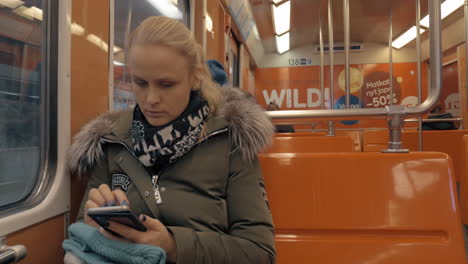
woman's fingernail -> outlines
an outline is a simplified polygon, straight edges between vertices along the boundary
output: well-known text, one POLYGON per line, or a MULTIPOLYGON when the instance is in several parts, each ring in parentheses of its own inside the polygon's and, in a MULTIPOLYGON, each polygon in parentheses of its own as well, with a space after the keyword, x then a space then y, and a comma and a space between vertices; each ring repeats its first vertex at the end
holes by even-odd
POLYGON ((122 203, 123 206, 127 206, 128 204, 128 203, 125 199, 122 203))
POLYGON ((145 222, 147 218, 146 219, 146 215, 142 215, 142 221, 145 222))

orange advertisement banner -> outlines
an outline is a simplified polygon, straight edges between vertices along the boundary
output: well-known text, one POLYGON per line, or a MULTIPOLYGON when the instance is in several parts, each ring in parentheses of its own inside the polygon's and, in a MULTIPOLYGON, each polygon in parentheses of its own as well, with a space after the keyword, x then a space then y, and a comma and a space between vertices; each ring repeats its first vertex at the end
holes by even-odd
MULTIPOLYGON (((282 110, 322 109, 322 95, 324 103, 324 109, 330 109, 330 77, 329 66, 325 66, 324 83, 324 94, 320 89, 320 66, 305 66, 302 67, 260 68, 255 71, 255 83, 256 97, 259 104, 265 106, 274 101, 282 110)), ((417 63, 394 63, 393 68, 393 99, 390 95, 390 85, 389 64, 368 64, 350 65, 350 108, 378 108, 392 104, 417 105, 417 63)), ((334 100, 333 104, 335 109, 345 108, 345 76, 344 65, 335 65, 334 70, 334 100)), ((363 120, 357 121, 337 122, 337 128, 351 128, 386 127, 385 120, 363 120)), ((427 93, 427 76, 425 64, 421 68, 421 75, 423 95, 423 101, 427 93)), ((325 128, 323 123, 319 123, 317 128, 325 128)))

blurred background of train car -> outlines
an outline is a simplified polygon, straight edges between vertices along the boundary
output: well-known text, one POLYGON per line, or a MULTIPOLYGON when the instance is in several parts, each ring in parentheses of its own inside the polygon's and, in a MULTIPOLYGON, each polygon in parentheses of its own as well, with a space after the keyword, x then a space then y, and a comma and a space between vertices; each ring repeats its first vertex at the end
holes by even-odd
POLYGON ((263 108, 273 102, 282 110, 326 110, 339 109, 388 112, 380 116, 362 116, 362 112, 354 112, 353 118, 337 117, 332 112, 271 112, 274 123, 293 127, 296 133, 277 133, 273 146, 260 156, 274 220, 279 263, 466 263, 463 225, 468 223, 467 163, 468 143, 468 103, 466 77, 466 36, 468 21, 468 2, 461 0, 159 0, 0 0, 0 239, 0 260, 10 258, 11 248, 2 245, 24 245, 29 253, 20 263, 63 263, 62 243, 66 235, 67 227, 76 217, 86 182, 84 178, 71 178, 65 166, 66 152, 72 138, 82 126, 100 114, 133 106, 134 102, 125 61, 125 41, 131 31, 147 17, 156 15, 177 18, 188 26, 204 49, 207 59, 216 59, 223 64, 232 84, 252 94, 263 108), (419 115, 408 114, 439 88, 439 80, 442 87, 439 97, 419 115), (422 124, 429 126, 435 121, 453 124, 453 130, 421 130, 422 124), (388 120, 400 119, 402 128, 393 127, 397 142, 389 140, 388 120), (441 23, 429 19, 428 13, 441 14, 441 23), (439 113, 428 113, 435 105, 440 105, 439 113), (417 38, 418 20, 421 36, 417 38), (441 113, 450 114, 434 120, 441 113), (396 153, 382 153, 386 148, 396 153))

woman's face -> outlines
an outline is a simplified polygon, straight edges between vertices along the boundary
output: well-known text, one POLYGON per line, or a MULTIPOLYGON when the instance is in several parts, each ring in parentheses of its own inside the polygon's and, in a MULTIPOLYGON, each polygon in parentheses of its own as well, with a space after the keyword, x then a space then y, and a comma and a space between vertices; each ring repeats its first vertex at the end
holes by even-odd
POLYGON ((186 108, 189 102, 190 95, 193 85, 193 77, 188 59, 173 48, 160 45, 138 45, 131 48, 129 59, 129 65, 132 78, 132 84, 136 100, 148 122, 154 126, 162 126, 176 119, 186 108))

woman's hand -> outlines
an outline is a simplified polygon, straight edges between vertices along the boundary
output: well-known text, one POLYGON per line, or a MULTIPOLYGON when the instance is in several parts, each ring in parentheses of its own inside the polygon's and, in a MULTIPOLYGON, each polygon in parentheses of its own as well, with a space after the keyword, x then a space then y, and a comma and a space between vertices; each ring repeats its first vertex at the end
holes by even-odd
POLYGON ((143 244, 155 246, 159 247, 165 250, 169 262, 174 263, 176 262, 176 243, 174 237, 160 221, 145 215, 140 215, 140 219, 147 229, 144 233, 132 228, 115 222, 109 221, 109 226, 107 228, 122 236, 123 238, 116 237, 102 228, 100 228, 100 232, 106 237, 112 239, 123 242, 143 244))
POLYGON ((112 191, 107 184, 103 184, 96 188, 91 189, 88 194, 88 199, 86 202, 84 210, 84 221, 85 223, 94 227, 99 228, 99 225, 92 219, 87 215, 87 209, 92 208, 108 206, 120 205, 124 205, 129 206, 128 199, 126 195, 123 191, 119 189, 112 191))

